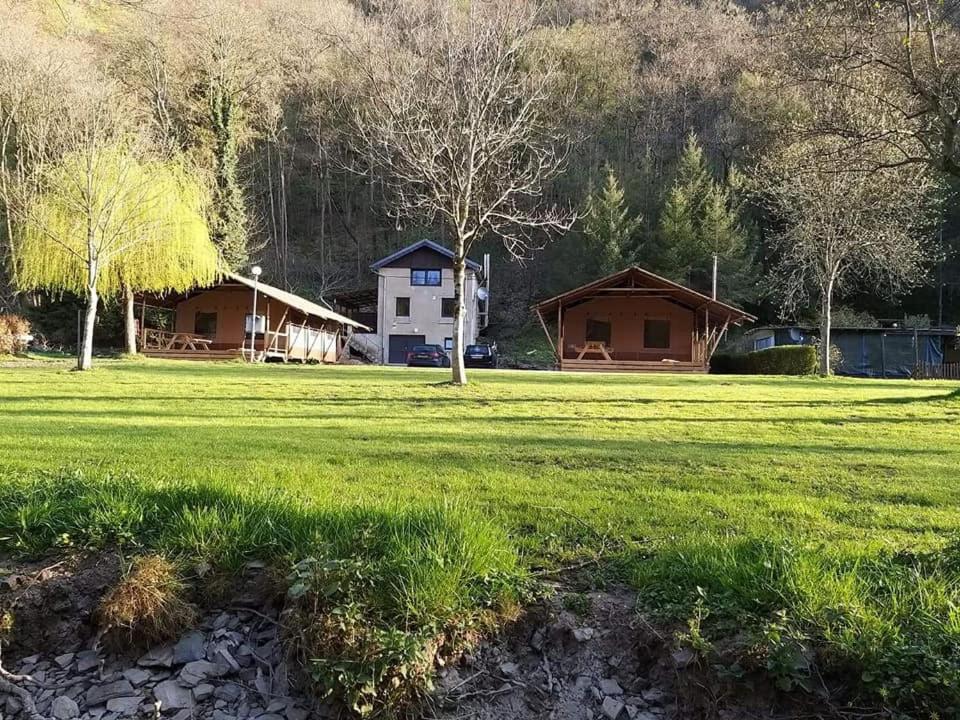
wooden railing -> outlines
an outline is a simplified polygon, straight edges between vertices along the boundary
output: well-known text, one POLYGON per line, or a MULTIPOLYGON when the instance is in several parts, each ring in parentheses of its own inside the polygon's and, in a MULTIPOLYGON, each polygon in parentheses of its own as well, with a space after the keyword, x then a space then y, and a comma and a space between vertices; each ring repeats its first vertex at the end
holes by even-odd
POLYGON ((914 368, 913 377, 920 379, 937 379, 960 380, 960 363, 931 363, 921 362, 914 368))

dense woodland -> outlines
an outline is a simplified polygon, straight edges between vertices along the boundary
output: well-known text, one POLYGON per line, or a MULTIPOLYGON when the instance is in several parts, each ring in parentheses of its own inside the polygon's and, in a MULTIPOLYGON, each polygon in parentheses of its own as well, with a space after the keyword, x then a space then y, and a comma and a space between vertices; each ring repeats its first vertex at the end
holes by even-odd
MULTIPOLYGON (((527 0, 532 22, 522 45, 549 91, 542 99, 562 160, 562 169, 544 182, 540 201, 576 219, 569 231, 546 234, 516 260, 496 235, 479 238, 470 254, 492 253, 493 333, 505 337, 528 326, 530 302, 634 262, 709 292, 712 256, 719 256, 719 293, 771 321, 786 317, 817 321, 825 286, 832 290, 836 324, 912 315, 960 322, 960 227, 951 190, 960 174, 960 85, 955 5, 914 0, 737 3, 714 0, 527 0)), ((130 133, 157 158, 175 154, 207 191, 205 219, 223 260, 236 269, 263 264, 266 282, 330 301, 338 292, 371 286, 370 262, 421 236, 447 241, 447 224, 416 222, 397 213, 390 167, 369 161, 357 125, 380 79, 417 52, 416 31, 496 3, 447 3, 440 0, 114 0, 4 0, 0 5, 0 211, 3 216, 0 309, 28 311, 42 304, 48 335, 72 341, 76 320, 68 294, 36 294, 19 281, 17 204, 50 179, 44 168, 61 161, 75 140, 74 128, 96 122, 130 133)), ((100 321, 109 335, 109 315, 100 321)))

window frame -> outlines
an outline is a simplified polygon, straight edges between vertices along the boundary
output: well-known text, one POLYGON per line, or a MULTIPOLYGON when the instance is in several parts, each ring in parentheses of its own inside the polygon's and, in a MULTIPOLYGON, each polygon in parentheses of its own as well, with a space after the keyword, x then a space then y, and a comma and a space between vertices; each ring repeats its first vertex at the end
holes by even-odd
POLYGON ((410 297, 406 296, 395 296, 395 316, 398 318, 411 318, 411 308, 410 297), (406 313, 401 313, 400 308, 400 302, 406 302, 406 313))
POLYGON ((670 318, 654 317, 644 318, 643 325, 642 336, 643 348, 653 350, 670 350, 672 346, 672 326, 670 318), (666 327, 666 345, 649 345, 647 331, 649 322, 661 323, 666 327))
POLYGON ((410 268, 410 285, 417 287, 438 287, 442 286, 442 269, 438 268, 410 268), (423 281, 418 283, 417 279, 417 273, 422 274, 423 281), (431 275, 435 273, 436 282, 431 282, 431 275))
POLYGON ((219 322, 218 315, 216 311, 211 312, 197 311, 194 317, 194 334, 210 338, 216 337, 219 322), (199 328, 200 320, 200 316, 212 317, 213 321, 213 332, 202 332, 199 328))
POLYGON ((601 342, 608 346, 612 346, 612 322, 608 319, 588 318, 585 320, 584 338, 585 342, 601 342), (598 325, 606 325, 606 338, 595 338, 591 337, 591 324, 598 325))
POLYGON ((440 315, 441 319, 454 319, 456 310, 456 299, 452 297, 441 297, 441 304, 440 315), (451 309, 450 314, 445 314, 445 305, 449 302, 451 309))

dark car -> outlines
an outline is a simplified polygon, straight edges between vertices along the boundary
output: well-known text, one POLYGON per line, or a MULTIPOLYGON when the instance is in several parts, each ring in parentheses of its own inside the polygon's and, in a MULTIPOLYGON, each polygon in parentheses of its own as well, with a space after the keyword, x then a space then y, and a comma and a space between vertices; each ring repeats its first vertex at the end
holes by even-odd
POLYGON ((498 358, 495 346, 487 345, 468 345, 465 350, 464 355, 464 362, 466 367, 481 368, 496 368, 498 363, 498 358))
POLYGON ((431 344, 429 345, 415 345, 407 354, 407 363, 408 367, 450 367, 451 362, 449 357, 441 345, 431 344))

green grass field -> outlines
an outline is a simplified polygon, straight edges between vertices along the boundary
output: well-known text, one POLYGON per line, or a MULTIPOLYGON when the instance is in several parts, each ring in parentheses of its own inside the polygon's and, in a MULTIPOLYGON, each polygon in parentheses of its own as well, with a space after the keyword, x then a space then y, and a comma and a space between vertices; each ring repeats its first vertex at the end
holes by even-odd
POLYGON ((688 640, 703 654, 713 646, 698 638, 746 630, 752 650, 781 688, 804 686, 815 676, 805 647, 817 647, 818 669, 852 679, 853 695, 873 704, 921 714, 960 709, 960 392, 958 383, 762 377, 475 372, 468 388, 450 387, 446 372, 358 367, 312 367, 104 360, 90 373, 75 373, 59 362, 9 363, 0 369, 0 549, 36 552, 58 545, 123 543, 234 568, 253 555, 293 562, 317 553, 370 569, 374 600, 386 633, 398 626, 427 633, 521 593, 530 569, 553 571, 591 559, 586 581, 634 583, 644 610, 670 621, 709 617, 688 640))
POLYGON ((538 550, 591 537, 579 521, 648 547, 711 533, 784 536, 839 543, 873 540, 897 547, 931 546, 960 527, 960 395, 956 384, 885 381, 488 372, 476 372, 468 389, 450 388, 443 372, 357 367, 250 366, 149 361, 101 361, 93 374, 74 373, 59 365, 0 368, 0 472, 13 475, 70 467, 93 473, 130 472, 145 480, 193 480, 242 487, 281 487, 319 504, 407 502, 453 498, 481 507, 538 550))

